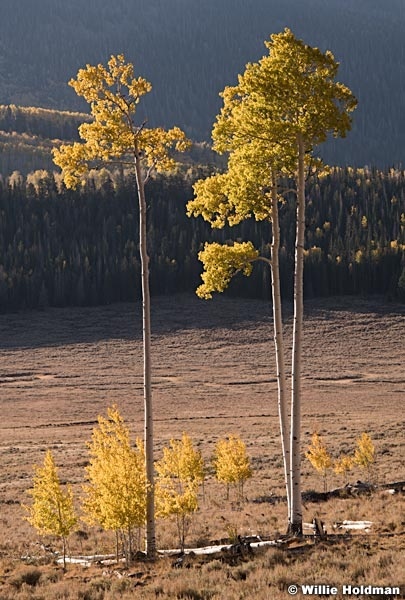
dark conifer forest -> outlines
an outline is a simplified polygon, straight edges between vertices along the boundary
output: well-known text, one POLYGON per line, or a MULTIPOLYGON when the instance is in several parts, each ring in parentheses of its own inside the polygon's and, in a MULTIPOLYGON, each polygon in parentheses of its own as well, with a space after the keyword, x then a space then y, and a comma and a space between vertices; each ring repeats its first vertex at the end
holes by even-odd
MULTIPOLYGON (((14 179, 0 186, 0 306, 2 311, 50 306, 93 305, 140 298, 140 267, 138 247, 138 215, 133 178, 103 173, 80 191, 59 190, 53 175, 14 179)), ((305 281, 305 297, 347 294, 384 294, 389 299, 405 300, 405 172, 393 170, 387 171, 336 168, 308 186, 305 281)), ((264 254, 268 253, 271 236, 270 225, 251 220, 231 229, 213 230, 201 219, 188 219, 184 205, 192 196, 192 182, 197 172, 190 168, 185 172, 169 177, 161 176, 150 181, 147 187, 149 214, 148 244, 151 257, 151 287, 153 295, 192 292, 200 282, 201 266, 196 255, 206 241, 253 240, 264 254)), ((282 242, 281 263, 282 292, 285 300, 291 300, 295 231, 295 201, 292 195, 280 208, 282 242)), ((238 274, 227 293, 266 299, 270 297, 270 275, 267 265, 256 264, 250 279, 238 274)))
MULTIPOLYGON (((207 241, 252 240, 263 253, 269 253, 270 225, 249 221, 234 229, 213 230, 200 219, 187 219, 185 205, 193 197, 192 181, 224 166, 224 161, 210 150, 210 130, 221 105, 219 92, 236 81, 248 61, 255 61, 266 52, 262 41, 287 26, 308 43, 332 51, 341 64, 338 78, 350 87, 360 102, 353 118, 353 127, 346 140, 329 140, 320 151, 331 172, 308 184, 305 280, 305 297, 344 294, 382 294, 405 302, 405 170, 405 121, 402 103, 405 78, 405 10, 402 0, 392 0, 388 6, 376 0, 307 0, 254 0, 208 0, 203 3, 187 0, 115 0, 68 1, 58 0, 1 0, 0 17, 0 311, 51 306, 86 305, 133 300, 140 297, 140 268, 138 246, 138 217, 134 181, 129 174, 95 171, 85 187, 76 192, 66 190, 53 164, 51 150, 60 143, 78 139, 78 125, 89 118, 85 106, 66 83, 87 63, 105 62, 112 53, 124 52, 139 74, 151 80, 154 89, 139 109, 139 116, 151 125, 181 126, 195 143, 175 176, 153 178, 147 185, 151 289, 154 295, 193 291, 199 285, 201 268, 197 253, 207 241)), ((283 299, 292 300, 295 227, 295 200, 292 195, 280 208, 282 245, 281 274, 283 299)), ((267 265, 256 264, 251 278, 235 277, 227 294, 270 298, 270 276, 267 265)))

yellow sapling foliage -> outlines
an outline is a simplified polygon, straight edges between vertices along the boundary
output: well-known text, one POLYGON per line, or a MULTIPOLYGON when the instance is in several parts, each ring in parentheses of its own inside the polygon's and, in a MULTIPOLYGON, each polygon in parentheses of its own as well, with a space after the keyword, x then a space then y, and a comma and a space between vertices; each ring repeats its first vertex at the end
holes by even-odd
POLYGON ((375 462, 375 448, 370 436, 366 433, 364 431, 361 436, 356 440, 357 447, 355 451, 354 459, 354 463, 358 465, 364 469, 369 469, 371 465, 375 462))
POLYGON ((214 455, 213 462, 215 470, 216 478, 227 485, 234 484, 238 487, 239 497, 243 497, 243 486, 247 479, 251 478, 253 473, 250 464, 250 460, 246 449, 246 445, 241 438, 234 434, 230 434, 227 439, 222 439, 217 442, 214 455))
POLYGON ((354 463, 354 457, 347 455, 343 455, 336 459, 333 466, 334 472, 338 475, 342 475, 346 482, 347 475, 353 467, 354 463))
POLYGON ((33 488, 28 490, 28 494, 33 498, 33 505, 24 507, 29 513, 27 519, 41 535, 53 535, 62 538, 63 542, 63 557, 65 563, 65 546, 67 537, 76 529, 78 519, 75 513, 73 501, 73 494, 69 485, 65 491, 63 491, 58 474, 58 471, 51 451, 48 450, 45 457, 43 466, 35 466, 34 471, 33 488))
POLYGON ((198 509, 198 499, 197 495, 199 486, 203 483, 205 475, 204 461, 200 452, 194 448, 191 438, 184 432, 181 440, 170 439, 169 447, 163 448, 163 458, 154 464, 158 475, 156 486, 156 515, 163 518, 175 515, 179 536, 180 545, 184 549, 185 538, 189 521, 189 516, 198 509))
POLYGON ((185 516, 197 511, 198 507, 197 487, 193 484, 189 482, 181 485, 181 492, 174 489, 175 486, 170 486, 167 481, 159 478, 156 485, 156 492, 157 516, 164 518, 174 515, 179 516, 185 516))
POLYGON ((324 481, 324 491, 326 492, 327 487, 326 482, 327 472, 332 466, 332 460, 320 435, 315 432, 312 436, 311 440, 311 444, 309 445, 308 450, 305 454, 306 457, 311 463, 314 468, 323 475, 324 481))
POLYGON ((191 438, 184 432, 180 440, 171 439, 168 447, 163 448, 163 458, 155 464, 156 469, 160 477, 165 478, 175 478, 184 483, 195 483, 199 484, 203 482, 205 475, 204 462, 200 451, 195 450, 191 438))
POLYGON ((43 466, 34 466, 35 473, 33 483, 33 488, 28 490, 28 494, 33 497, 33 505, 27 508, 30 514, 27 520, 42 534, 48 534, 63 537, 67 537, 76 525, 77 521, 73 505, 73 495, 70 487, 64 492, 60 482, 56 465, 51 451, 48 450, 45 457, 43 466))
POLYGON ((141 527, 145 524, 146 512, 146 492, 147 488, 144 449, 141 441, 137 439, 135 449, 131 446, 129 432, 116 406, 108 408, 108 419, 98 416, 98 426, 93 430, 92 439, 88 444, 90 455, 90 462, 86 469, 88 483, 84 485, 85 495, 82 506, 87 521, 92 524, 98 524, 106 530, 122 531, 126 533, 132 529, 141 527))
POLYGON ((315 432, 312 436, 311 441, 308 450, 305 455, 312 465, 316 470, 323 473, 327 469, 331 468, 332 464, 332 460, 320 435, 315 432))

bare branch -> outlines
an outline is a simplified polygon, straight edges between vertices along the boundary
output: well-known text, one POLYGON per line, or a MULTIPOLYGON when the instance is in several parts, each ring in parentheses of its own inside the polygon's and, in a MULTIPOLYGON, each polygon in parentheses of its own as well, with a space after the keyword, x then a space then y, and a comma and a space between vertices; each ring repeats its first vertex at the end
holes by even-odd
MULTIPOLYGON (((255 260, 259 260, 264 262, 270 266, 272 265, 272 263, 271 259, 262 256, 258 256, 255 260)), ((251 261, 249 262, 253 262, 255 261, 251 261)))
POLYGON ((133 162, 134 161, 116 160, 117 161, 112 160, 107 160, 96 164, 90 168, 97 170, 110 165, 125 165, 134 167, 133 162))
POLYGON ((293 188, 287 188, 279 192, 282 195, 292 193, 296 195, 297 195, 297 190, 293 188))
POLYGON ((150 178, 152 173, 155 168, 157 161, 154 161, 152 165, 147 169, 146 174, 144 180, 144 186, 148 182, 150 178))
POLYGON ((136 134, 134 135, 139 135, 140 132, 141 134, 141 132, 145 127, 147 123, 147 120, 145 119, 142 124, 138 127, 137 128, 136 134))

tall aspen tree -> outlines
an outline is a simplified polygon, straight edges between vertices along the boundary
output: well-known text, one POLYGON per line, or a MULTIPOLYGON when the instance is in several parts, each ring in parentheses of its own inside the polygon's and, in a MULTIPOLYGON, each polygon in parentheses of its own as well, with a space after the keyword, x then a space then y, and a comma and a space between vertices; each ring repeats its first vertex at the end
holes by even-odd
MULTIPOLYGON (((234 102, 234 107, 228 106, 227 116, 220 128, 214 128, 213 137, 217 152, 229 152, 228 171, 199 181, 194 185, 195 197, 187 206, 189 216, 201 215, 216 228, 221 228, 226 224, 233 226, 253 216, 257 221, 271 222, 272 234, 270 241, 271 257, 262 256, 251 242, 236 242, 231 245, 222 245, 217 243, 205 244, 204 250, 198 254, 205 267, 202 276, 203 284, 196 290, 199 297, 210 299, 213 292, 224 292, 234 274, 241 272, 247 276, 251 275, 254 261, 263 261, 270 267, 273 316, 273 325, 278 392, 278 407, 288 509, 290 505, 288 414, 286 369, 285 365, 279 265, 280 233, 278 212, 281 196, 278 184, 279 177, 287 171, 283 165, 287 162, 287 144, 282 154, 281 146, 273 145, 252 126, 245 106, 239 102, 234 102)), ((229 87, 222 95, 227 98, 229 87)))
MULTIPOLYGON (((228 172, 210 179, 195 186, 196 199, 189 207, 189 211, 212 220, 213 226, 220 226, 225 219, 231 224, 253 215, 258 219, 263 218, 257 204, 249 205, 248 198, 266 198, 265 190, 274 186, 274 178, 283 173, 294 180, 297 200, 297 220, 295 250, 294 296, 294 311, 290 422, 288 440, 285 422, 288 417, 286 402, 279 389, 280 419, 289 511, 289 532, 294 535, 302 535, 301 466, 300 430, 301 424, 301 366, 303 323, 303 274, 305 215, 305 178, 310 171, 315 148, 327 139, 328 134, 344 137, 351 125, 350 113, 355 109, 357 102, 350 90, 342 84, 335 81, 338 65, 330 51, 323 52, 297 39, 288 28, 264 43, 270 53, 256 63, 249 63, 235 86, 226 88, 222 94, 223 106, 213 129, 214 150, 229 153, 228 172), (264 172, 271 183, 264 184, 264 172), (265 171, 258 171, 259 164, 265 171)), ((204 263, 203 284, 198 291, 201 295, 209 295, 211 290, 222 291, 233 274, 239 270, 250 275, 252 261, 258 258, 258 254, 253 255, 253 245, 241 247, 235 244, 227 251, 206 247, 200 258, 204 263), (241 259, 246 250, 246 261, 241 259)), ((277 315, 278 307, 274 304, 273 311, 277 315)), ((282 359, 282 353, 276 351, 277 357, 282 359)), ((273 279, 273 298, 275 293, 273 279)))
POLYGON ((152 557, 156 554, 154 500, 153 418, 151 370, 151 334, 149 272, 149 258, 147 246, 147 208, 145 196, 145 186, 154 171, 162 172, 174 168, 175 162, 171 154, 171 150, 184 151, 189 145, 183 132, 177 126, 167 131, 161 128, 148 128, 146 122, 135 122, 136 110, 141 98, 151 90, 151 84, 144 78, 134 76, 134 67, 121 54, 110 58, 107 67, 100 64, 96 66, 88 65, 79 71, 76 78, 69 82, 76 92, 88 102, 93 120, 89 123, 84 123, 78 128, 82 141, 53 150, 54 162, 62 169, 64 181, 67 187, 77 187, 91 167, 99 161, 104 164, 115 163, 124 164, 134 169, 139 207, 139 241, 141 265, 144 378, 145 452, 148 483, 146 538, 147 556, 152 557))

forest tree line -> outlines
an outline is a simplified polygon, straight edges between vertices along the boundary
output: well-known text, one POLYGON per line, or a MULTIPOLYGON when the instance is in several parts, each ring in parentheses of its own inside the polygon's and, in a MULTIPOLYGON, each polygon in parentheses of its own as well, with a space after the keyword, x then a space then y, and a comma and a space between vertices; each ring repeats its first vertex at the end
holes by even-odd
MULTIPOLYGON (((140 264, 138 248, 138 214, 133 176, 103 171, 95 172, 80 191, 65 190, 59 175, 40 171, 25 177, 15 173, 9 178, 0 181, 0 311, 51 306, 95 305, 140 299, 140 264)), ((389 298, 405 301, 405 172, 397 170, 384 171, 346 168, 335 168, 308 184, 305 265, 305 297, 353 294, 384 294, 389 298)), ((189 167, 171 176, 158 176, 147 184, 148 216, 148 243, 151 260, 150 277, 152 295, 194 291, 200 282, 201 265, 197 254, 206 241, 252 240, 265 256, 270 254, 271 225, 250 220, 233 229, 212 230, 202 219, 188 219, 184 205, 193 197, 192 183, 208 172, 189 167)), ((280 263, 283 300, 292 300, 295 229, 295 195, 290 193, 280 207, 281 249, 280 263)), ((270 298, 270 275, 268 265, 256 264, 249 280, 238 274, 227 293, 265 299, 270 298)))
MULTIPOLYGON (((89 114, 30 107, 11 105, 0 105, 0 174, 7 177, 16 171, 26 175, 38 170, 45 170, 52 171, 55 167, 52 154, 52 148, 59 146, 61 142, 79 141, 78 127, 84 122, 90 122, 92 118, 89 114)), ((214 164, 222 165, 225 161, 212 151, 210 144, 206 142, 194 142, 181 161, 193 164, 214 164)))
POLYGON ((32 107, 24 107, 11 104, 9 105, 0 105, 0 173, 5 176, 9 176, 12 172, 17 170, 25 174, 41 169, 46 169, 51 171, 54 167, 51 150, 59 140, 78 141, 78 127, 82 123, 91 119, 88 114, 54 110, 32 107))

